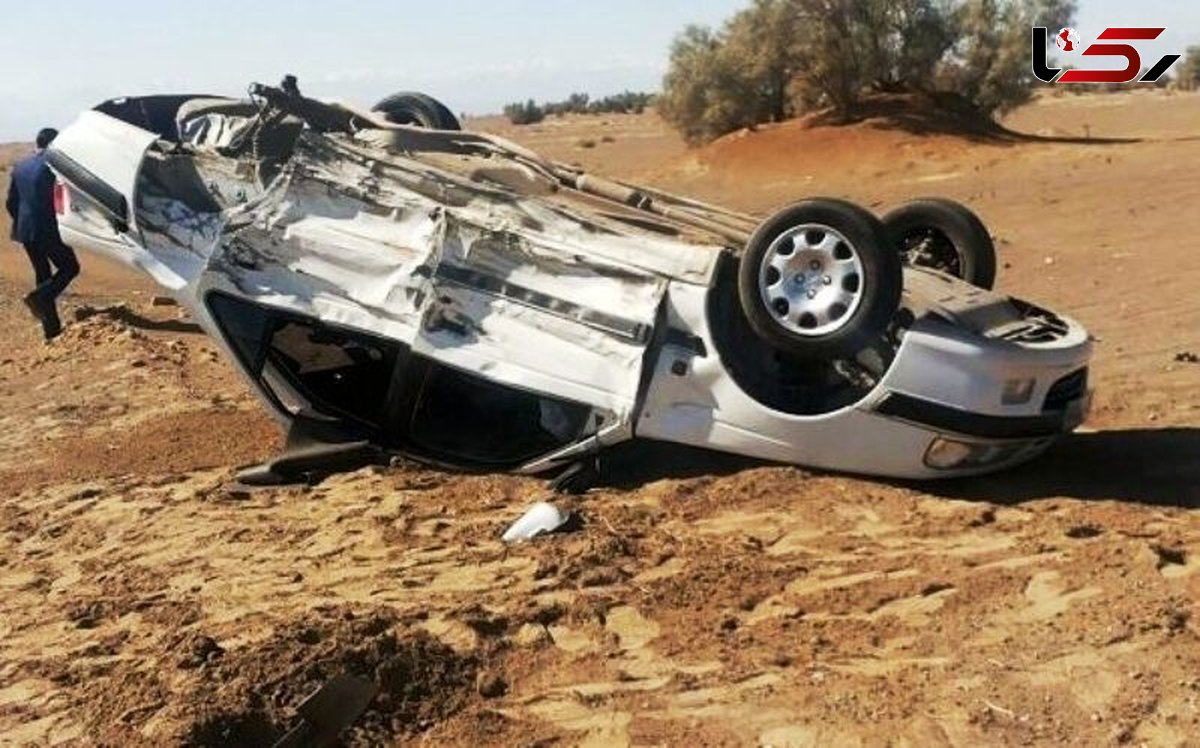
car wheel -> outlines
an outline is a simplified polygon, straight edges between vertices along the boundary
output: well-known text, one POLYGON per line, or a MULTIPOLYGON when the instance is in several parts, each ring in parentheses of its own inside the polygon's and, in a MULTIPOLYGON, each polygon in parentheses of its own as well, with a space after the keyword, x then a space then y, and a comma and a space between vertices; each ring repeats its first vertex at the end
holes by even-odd
POLYGON ((763 223, 752 236, 740 264, 738 279, 739 301, 753 330, 776 349, 795 356, 812 359, 849 358, 875 341, 883 333, 898 308, 902 284, 902 269, 899 255, 890 249, 882 224, 870 212, 851 203, 832 199, 809 199, 783 209, 763 223))
POLYGON ((430 129, 447 130, 462 130, 461 124, 448 107, 430 96, 415 92, 400 92, 384 98, 375 105, 371 110, 383 114, 388 121, 396 124, 413 125, 430 129))
POLYGON ((978 216, 961 204, 950 200, 930 198, 911 201, 890 212, 882 219, 892 245, 898 249, 904 264, 934 269, 953 275, 981 288, 990 289, 994 286, 996 271, 996 253, 990 234, 978 216))

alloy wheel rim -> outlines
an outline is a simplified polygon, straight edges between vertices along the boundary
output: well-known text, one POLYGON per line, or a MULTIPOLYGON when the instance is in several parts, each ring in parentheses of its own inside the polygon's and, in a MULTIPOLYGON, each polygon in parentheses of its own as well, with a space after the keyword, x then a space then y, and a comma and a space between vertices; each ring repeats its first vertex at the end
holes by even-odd
POLYGON ((775 322, 792 334, 806 338, 827 335, 845 326, 861 304, 863 297, 863 268, 859 250, 840 232, 826 224, 808 223, 788 229, 772 242, 762 260, 759 275, 760 296, 775 322))

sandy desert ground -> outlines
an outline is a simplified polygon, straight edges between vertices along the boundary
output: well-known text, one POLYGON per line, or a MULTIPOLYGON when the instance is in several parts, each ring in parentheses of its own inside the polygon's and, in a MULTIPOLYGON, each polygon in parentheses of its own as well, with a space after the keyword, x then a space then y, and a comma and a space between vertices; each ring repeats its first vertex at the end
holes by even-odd
MULTIPOLYGON (((1079 317, 1097 337, 1094 412, 1087 428, 1029 466, 987 478, 907 486, 653 449, 627 458, 614 483, 578 498, 583 529, 508 549, 498 534, 547 487, 537 480, 496 475, 460 476, 408 464, 366 469, 309 486, 244 492, 230 486, 234 467, 267 457, 280 442, 276 428, 202 334, 140 278, 90 257, 66 301, 69 330, 46 346, 20 303, 30 273, 20 248, 0 247, 0 527, 0 745, 267 745, 293 722, 302 697, 343 669, 373 673, 382 691, 345 740, 353 745, 1200 745, 1200 365, 1181 354, 1200 353, 1200 97, 1139 94, 1051 97, 1014 113, 1006 124, 1042 139, 996 143, 862 125, 844 128, 769 127, 689 151, 653 115, 555 119, 519 129, 495 120, 472 121, 556 157, 758 212, 807 194, 843 195, 881 210, 907 197, 937 193, 970 202, 995 233, 1001 254, 1000 287, 1079 317), (1127 142, 1071 142, 1085 135, 1127 142)), ((4 164, 24 149, 6 145, 4 164)))

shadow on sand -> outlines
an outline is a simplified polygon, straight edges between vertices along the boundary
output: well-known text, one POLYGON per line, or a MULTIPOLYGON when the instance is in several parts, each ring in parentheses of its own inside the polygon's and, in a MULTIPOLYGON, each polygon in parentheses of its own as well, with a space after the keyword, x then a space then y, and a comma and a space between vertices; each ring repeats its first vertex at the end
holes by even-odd
POLYGON ((75 319, 79 321, 96 316, 104 316, 128 326, 144 330, 178 333, 183 334, 202 334, 203 330, 198 324, 177 319, 157 320, 145 317, 131 310, 122 304, 98 307, 85 306, 78 308, 75 312, 75 319))
MULTIPOLYGON (((1068 498, 1086 500, 1109 500, 1189 508, 1200 507, 1200 427, 1120 430, 1071 434, 1035 461, 992 475, 936 481, 889 481, 894 484, 938 497, 1009 504, 1048 498, 1068 498)), ((752 459, 664 443, 638 440, 616 448, 601 456, 600 471, 603 484, 620 489, 633 489, 659 479, 730 475, 743 470, 770 464, 752 459)))
POLYGON ((1188 508, 1200 507, 1200 428, 1165 428, 1103 431, 1071 434, 1037 460, 1010 470, 986 476, 920 484, 920 490, 941 497, 1009 503, 1059 497, 1087 500, 1112 500, 1188 508))
POLYGON ((1020 132, 1007 128, 957 94, 943 92, 937 93, 878 94, 860 101, 850 112, 840 113, 827 111, 809 115, 806 119, 809 126, 835 126, 861 123, 876 129, 899 131, 919 136, 940 135, 959 137, 970 141, 995 145, 1010 145, 1022 143, 1058 143, 1088 145, 1117 145, 1143 142, 1139 137, 1102 137, 1059 135, 1041 135, 1020 132))
POLYGON ((725 476, 756 467, 770 466, 775 464, 735 455, 665 442, 638 439, 617 445, 601 453, 599 460, 599 470, 602 485, 623 490, 633 490, 655 481, 665 479, 685 479, 709 476, 725 476))

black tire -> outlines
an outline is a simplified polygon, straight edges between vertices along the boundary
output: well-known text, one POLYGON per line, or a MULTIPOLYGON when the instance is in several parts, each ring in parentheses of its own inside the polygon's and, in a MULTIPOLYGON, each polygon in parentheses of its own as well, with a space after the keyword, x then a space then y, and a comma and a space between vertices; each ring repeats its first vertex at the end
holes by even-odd
POLYGON ((882 219, 892 245, 898 250, 905 264, 935 269, 958 277, 975 286, 989 290, 994 287, 996 272, 996 251, 989 232, 979 217, 962 204, 950 200, 937 198, 925 198, 909 202, 891 211, 882 219))
POLYGON ((413 125, 430 129, 458 131, 462 129, 459 120, 444 104, 425 94, 414 92, 402 92, 388 96, 377 103, 371 110, 383 114, 388 121, 397 124, 413 125))
MULTIPOLYGON (((806 200, 783 209, 761 224, 752 237, 741 260, 738 275, 738 293, 741 306, 753 331, 778 351, 800 358, 828 360, 850 358, 879 339, 898 309, 902 286, 902 266, 899 255, 892 250, 883 227, 877 218, 865 209, 843 200, 820 198, 806 200), (803 322, 788 322, 790 311, 773 308, 763 296, 768 292, 762 279, 771 272, 763 263, 771 264, 768 254, 776 240, 789 231, 806 224, 826 227, 842 235, 857 258, 861 273, 852 273, 857 279, 852 292, 858 299, 854 308, 843 307, 844 317, 836 317, 829 323, 837 327, 819 333, 819 324, 811 334, 795 328, 803 322)), ((790 256, 776 248, 774 256, 790 256)), ((838 250, 845 252, 846 248, 839 243, 838 250)))

